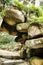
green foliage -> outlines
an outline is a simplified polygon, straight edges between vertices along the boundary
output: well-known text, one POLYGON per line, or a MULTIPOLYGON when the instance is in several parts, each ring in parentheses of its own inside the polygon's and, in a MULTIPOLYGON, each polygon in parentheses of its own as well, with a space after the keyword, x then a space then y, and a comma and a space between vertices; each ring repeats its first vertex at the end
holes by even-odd
POLYGON ((4 4, 9 4, 11 1, 12 0, 4 0, 4 4))
POLYGON ((31 11, 35 12, 33 13, 39 17, 40 16, 42 16, 42 9, 39 7, 35 7, 33 4, 31 7, 31 5, 27 7, 27 6, 17 0, 14 0, 14 1, 13 5, 17 6, 20 10, 23 10, 30 13, 31 11))
POLYGON ((16 6, 21 10, 25 10, 27 13, 29 10, 29 8, 22 3, 17 0, 15 0, 14 3, 15 7, 16 6))
POLYGON ((5 15, 5 13, 6 9, 3 9, 0 13, 0 17, 2 17, 2 19, 5 15))
POLYGON ((30 17, 29 18, 30 22, 39 22, 43 23, 43 9, 39 8, 41 7, 30 6, 29 13, 30 13, 30 17))
MULTIPOLYGON (((29 7, 29 12, 33 12, 33 13, 39 17, 40 16, 42 16, 42 9, 40 7, 36 7, 33 5, 29 7)), ((30 13, 30 14, 31 14, 32 13, 30 13)))
POLYGON ((13 41, 14 41, 14 37, 10 35, 9 34, 4 32, 0 32, 0 43, 5 43, 3 44, 8 43, 9 43, 13 41))
POLYGON ((38 23, 39 22, 43 23, 43 17, 39 17, 38 19, 38 23))
POLYGON ((7 34, 9 33, 4 32, 0 32, 0 49, 4 49, 12 51, 14 51, 14 45, 18 43, 14 41, 15 37, 11 35, 7 34))
POLYGON ((38 22, 39 23, 43 23, 43 17, 32 17, 34 18, 30 18, 30 23, 38 22))

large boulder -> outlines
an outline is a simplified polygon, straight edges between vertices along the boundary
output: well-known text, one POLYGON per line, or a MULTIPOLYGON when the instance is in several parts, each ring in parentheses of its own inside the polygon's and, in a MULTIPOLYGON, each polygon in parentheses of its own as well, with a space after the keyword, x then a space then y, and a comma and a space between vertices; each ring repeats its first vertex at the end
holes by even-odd
POLYGON ((32 38, 40 36, 43 36, 43 25, 42 25, 38 23, 34 23, 31 25, 30 26, 28 29, 28 38, 32 38))
POLYGON ((6 11, 5 18, 4 16, 4 21, 10 25, 14 25, 19 22, 24 22, 25 18, 24 20, 24 16, 20 10, 16 9, 13 7, 8 7, 6 11))

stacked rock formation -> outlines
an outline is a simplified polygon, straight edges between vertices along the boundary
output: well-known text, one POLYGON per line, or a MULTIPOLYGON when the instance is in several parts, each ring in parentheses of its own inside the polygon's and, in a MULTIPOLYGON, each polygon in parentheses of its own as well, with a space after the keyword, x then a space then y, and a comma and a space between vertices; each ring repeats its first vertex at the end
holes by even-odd
MULTIPOLYGON (((31 65, 39 65, 37 64, 42 65, 43 65, 43 59, 40 60, 42 62, 39 62, 39 59, 40 58, 43 58, 43 23, 31 23, 31 25, 29 21, 28 23, 28 20, 26 12, 22 10, 22 11, 17 8, 18 7, 12 6, 11 6, 7 7, 7 8, 4 18, 2 22, 2 24, 0 28, 0 32, 4 32, 2 33, 6 32, 10 34, 11 35, 16 36, 15 40, 13 38, 12 37, 10 40, 12 41, 12 40, 13 39, 13 42, 14 41, 17 42, 17 46, 16 44, 13 46, 13 50, 14 49, 12 53, 11 49, 9 52, 8 50, 4 51, 5 50, 0 50, 0 57, 1 57, 7 58, 6 60, 5 58, 6 61, 3 60, 4 61, 1 61, 1 63, 2 64, 7 65, 11 64, 9 65, 15 65, 13 64, 18 65, 25 65, 23 64, 28 65, 30 65, 31 62, 31 65), (34 57, 34 56, 39 57, 39 58, 34 59, 34 58, 32 59, 34 60, 31 60, 30 59, 32 57, 34 57), (25 59, 26 59, 26 61, 22 60, 25 59), (8 59, 12 59, 10 60, 8 60, 8 59), (29 59, 30 61, 30 62, 29 64, 29 59), (28 58, 28 62, 27 60, 28 58), (37 59, 37 61, 35 60, 37 59), (15 59, 17 60, 14 60, 15 59)), ((3 41, 4 37, 3 39, 1 35, 0 34, 1 38, 1 41, 3 41)), ((7 42, 8 44, 10 41, 9 40, 9 38, 8 39, 9 42, 7 42)), ((3 59, 2 58, 0 59, 1 60, 3 59)))

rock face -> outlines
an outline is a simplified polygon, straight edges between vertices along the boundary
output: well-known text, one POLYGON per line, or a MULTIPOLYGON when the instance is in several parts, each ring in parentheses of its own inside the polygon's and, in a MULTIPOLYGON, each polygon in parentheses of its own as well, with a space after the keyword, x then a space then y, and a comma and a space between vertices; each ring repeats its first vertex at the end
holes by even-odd
POLYGON ((41 38, 34 39, 30 40, 27 40, 25 43, 26 47, 37 48, 41 48, 42 47, 43 49, 43 37, 41 38))
POLYGON ((1 58, 0 56, 0 62, 1 64, 0 65, 10 65, 8 64, 13 65, 25 65, 23 64, 28 65, 29 65, 29 62, 19 59, 20 60, 15 59, 11 60, 13 59, 9 59, 1 58))
POLYGON ((19 52, 12 52, 4 50, 0 50, 0 55, 1 57, 10 58, 8 59, 13 58, 19 58, 20 57, 19 52))
POLYGON ((29 40, 26 41, 25 44, 27 48, 26 54, 27 52, 27 57, 36 56, 43 58, 43 51, 42 53, 43 47, 43 37, 41 38, 29 40))
POLYGON ((26 14, 28 13, 26 11, 24 15, 24 12, 18 9, 17 7, 13 6, 12 7, 10 6, 8 7, 7 7, 4 18, 3 17, 3 21, 0 22, 1 23, 0 28, 0 57, 5 59, 4 60, 4 62, 2 58, 0 61, 0 63, 3 65, 10 65, 8 64, 13 65, 31 65, 29 64, 34 65, 39 65, 37 64, 42 65, 43 65, 43 58, 42 60, 43 56, 43 23, 37 23, 33 22, 35 23, 29 22, 28 23, 29 19, 29 17, 27 20, 27 16, 30 16, 26 14), (38 58, 32 58, 34 57, 40 57, 38 58), (8 34, 5 33, 6 31, 7 33, 8 34), (39 59, 40 58, 42 59, 39 59))

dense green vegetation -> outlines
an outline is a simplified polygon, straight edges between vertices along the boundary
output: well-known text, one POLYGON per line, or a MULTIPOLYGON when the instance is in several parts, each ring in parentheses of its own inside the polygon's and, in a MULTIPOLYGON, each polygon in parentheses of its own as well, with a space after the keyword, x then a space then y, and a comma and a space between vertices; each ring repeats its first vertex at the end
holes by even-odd
POLYGON ((16 42, 13 40, 15 39, 14 36, 7 34, 9 33, 4 32, 0 32, 0 48, 3 49, 7 49, 12 50, 13 49, 16 42))

